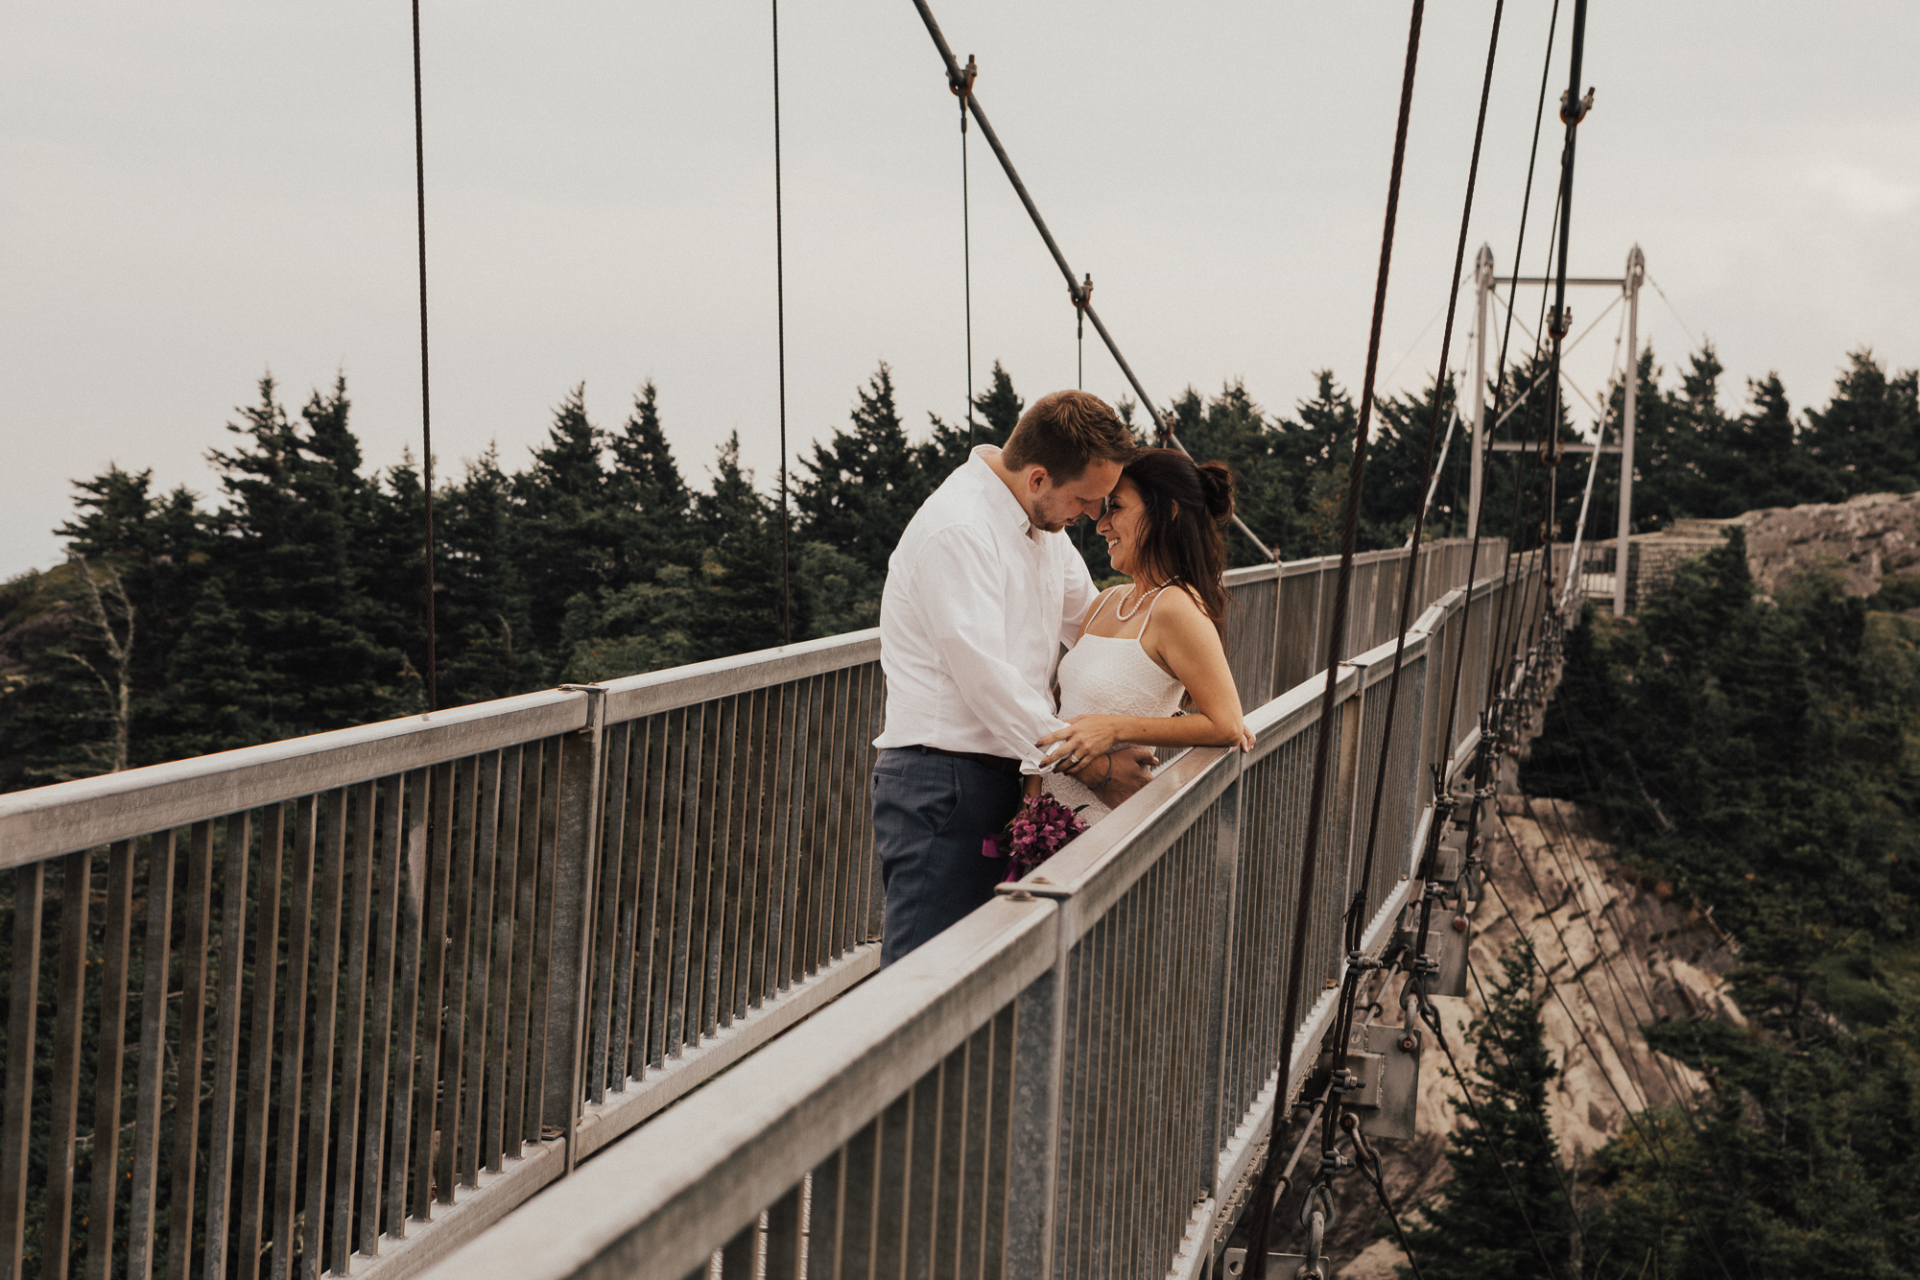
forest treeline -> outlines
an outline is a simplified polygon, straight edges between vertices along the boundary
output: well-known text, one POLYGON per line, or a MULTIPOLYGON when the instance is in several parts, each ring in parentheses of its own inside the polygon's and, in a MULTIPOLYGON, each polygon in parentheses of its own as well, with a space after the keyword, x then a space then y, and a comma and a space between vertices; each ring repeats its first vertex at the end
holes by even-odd
MULTIPOLYGON (((1568 634, 1564 675, 1521 775, 1522 790, 1592 805, 1616 844, 1627 872, 1653 891, 1706 907, 1739 944, 1731 990, 1747 1020, 1741 1027, 1704 1015, 1644 1027, 1649 1045, 1700 1072, 1708 1090, 1688 1105, 1645 1111, 1593 1161, 1571 1169, 1535 1116, 1561 1066, 1542 1047, 1539 1005, 1552 1002, 1527 955, 1512 953, 1477 1026, 1479 1124, 1463 1118, 1447 1149, 1456 1176, 1414 1237, 1425 1275, 1701 1280, 1774 1276, 1887 1280, 1912 1275, 1920 1236, 1920 611, 1920 581, 1887 578, 1872 597, 1848 596, 1818 571, 1761 595, 1737 530, 1723 547, 1687 564, 1628 621, 1593 610, 1568 634)), ((1555 981, 1582 980, 1558 966, 1555 981)))
MULTIPOLYGON (((68 563, 0 583, 0 789, 11 789, 393 717, 425 709, 423 490, 417 459, 370 468, 352 428, 344 375, 290 413, 269 376, 209 453, 215 492, 157 491, 149 469, 116 466, 75 483, 73 516, 59 527, 68 563)), ((736 436, 721 447, 699 483, 675 456, 650 382, 617 427, 591 422, 579 387, 563 396, 543 439, 517 464, 491 449, 435 485, 437 689, 447 706, 728 655, 778 643, 787 604, 793 639, 834 634, 874 624, 888 556, 909 515, 966 454, 969 427, 934 417, 910 433, 884 363, 857 391, 849 420, 804 451, 791 475, 791 602, 782 603, 781 514, 771 480, 742 468, 736 436)), ((1868 351, 1853 353, 1826 406, 1795 416, 1777 376, 1749 383, 1744 406, 1723 405, 1718 357, 1704 346, 1670 384, 1648 349, 1640 357, 1636 525, 1920 485, 1920 416, 1914 371, 1890 374, 1868 351)), ((1209 397, 1190 389, 1170 407, 1183 442, 1199 456, 1225 458, 1242 478, 1241 514, 1285 558, 1334 552, 1357 411, 1350 393, 1324 371, 1313 395, 1285 415, 1262 408, 1238 382, 1209 397)), ((1380 401, 1361 515, 1362 549, 1402 542, 1418 505, 1429 421, 1452 410, 1454 387, 1444 380, 1423 393, 1380 401)), ((1514 475, 1536 463, 1506 455, 1490 466, 1485 509, 1488 532, 1539 538, 1542 512, 1514 505, 1514 475)), ((1502 435, 1541 440, 1551 410, 1536 364, 1513 369, 1499 395, 1513 411, 1502 435)), ((975 403, 975 440, 1002 441, 1026 403, 998 363, 975 403)), ((1463 532, 1467 457, 1450 449, 1427 531, 1434 537, 1463 532)), ((1553 514, 1556 537, 1571 537, 1585 471, 1563 459, 1553 514)), ((1076 537, 1097 578, 1109 575, 1103 544, 1080 525, 1076 537)), ((1603 465, 1593 510, 1610 513, 1615 479, 1603 465)), ((1233 536, 1235 563, 1257 562, 1252 544, 1233 536)), ((1574 436, 1563 411, 1554 433, 1574 436)))

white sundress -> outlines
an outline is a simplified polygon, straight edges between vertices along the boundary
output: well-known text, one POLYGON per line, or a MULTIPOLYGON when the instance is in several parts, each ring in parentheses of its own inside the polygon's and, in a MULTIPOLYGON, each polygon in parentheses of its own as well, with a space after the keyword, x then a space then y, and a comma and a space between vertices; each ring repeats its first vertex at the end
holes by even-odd
MULTIPOLYGON (((1173 717, 1185 694, 1184 686, 1155 663, 1140 642, 1162 589, 1156 592, 1137 631, 1129 637, 1084 634, 1059 662, 1060 718, 1086 714, 1106 714, 1153 718, 1173 717)), ((1112 809, 1078 780, 1066 774, 1046 774, 1043 789, 1066 807, 1080 810, 1080 817, 1091 826, 1112 809)), ((1089 627, 1105 603, 1103 599, 1086 622, 1089 627)))

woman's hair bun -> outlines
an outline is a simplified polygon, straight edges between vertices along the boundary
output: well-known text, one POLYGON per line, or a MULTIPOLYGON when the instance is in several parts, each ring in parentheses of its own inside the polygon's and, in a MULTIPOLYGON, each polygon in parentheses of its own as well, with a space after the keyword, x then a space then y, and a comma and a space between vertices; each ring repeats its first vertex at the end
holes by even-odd
POLYGON ((1223 462, 1216 460, 1198 464, 1197 470, 1208 513, 1217 522, 1224 522, 1233 516, 1235 479, 1229 467, 1223 462))

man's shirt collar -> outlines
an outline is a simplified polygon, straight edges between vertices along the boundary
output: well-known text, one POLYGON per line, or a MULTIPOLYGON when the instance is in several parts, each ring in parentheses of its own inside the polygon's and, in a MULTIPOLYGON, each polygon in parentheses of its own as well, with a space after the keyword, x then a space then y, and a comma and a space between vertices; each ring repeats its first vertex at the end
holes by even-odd
POLYGON ((977 465, 980 469, 981 482, 986 488, 986 502, 990 515, 996 522, 1003 521, 1015 529, 1022 537, 1032 539, 1034 531, 1029 513, 1016 498, 987 459, 988 451, 998 453, 998 446, 981 445, 975 447, 970 456, 969 465, 977 465))

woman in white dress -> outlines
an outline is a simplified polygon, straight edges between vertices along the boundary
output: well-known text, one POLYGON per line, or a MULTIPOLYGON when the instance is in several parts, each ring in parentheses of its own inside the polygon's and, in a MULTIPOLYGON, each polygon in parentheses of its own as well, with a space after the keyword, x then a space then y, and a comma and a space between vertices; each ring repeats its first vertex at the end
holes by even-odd
POLYGON ((1098 757, 1108 756, 1104 777, 1111 778, 1111 752, 1129 745, 1164 747, 1252 745, 1222 642, 1228 597, 1223 581, 1225 550, 1222 527, 1233 511, 1233 477, 1222 462, 1198 464, 1181 451, 1156 448, 1144 450, 1124 471, 1096 528, 1107 541, 1112 566, 1132 581, 1103 592, 1090 607, 1080 638, 1059 663, 1060 715, 1069 726, 1041 741, 1055 770, 1039 782, 1048 793, 1092 824, 1123 797, 1107 796, 1098 757))

